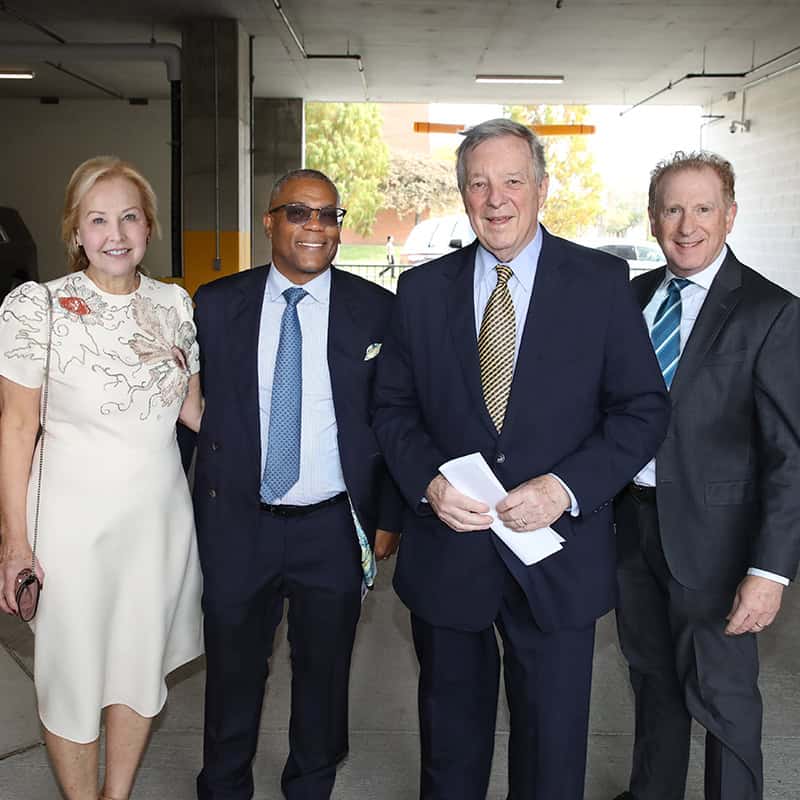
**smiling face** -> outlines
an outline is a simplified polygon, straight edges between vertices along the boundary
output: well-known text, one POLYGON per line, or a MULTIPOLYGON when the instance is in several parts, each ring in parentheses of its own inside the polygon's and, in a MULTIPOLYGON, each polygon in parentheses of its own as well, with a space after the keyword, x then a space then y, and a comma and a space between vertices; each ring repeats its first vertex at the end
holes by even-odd
POLYGON ((137 185, 127 178, 118 176, 98 180, 80 202, 78 213, 78 227, 75 234, 78 245, 83 248, 88 261, 87 274, 101 282, 133 276, 145 253, 150 230, 142 205, 141 195, 137 185))
POLYGON ((547 196, 548 180, 546 175, 537 185, 531 151, 527 141, 512 135, 504 135, 487 139, 466 155, 463 200, 473 229, 481 244, 498 259, 505 262, 512 261, 536 236, 538 213, 547 196))
POLYGON ((728 204, 724 199, 722 182, 719 177, 711 168, 705 167, 698 169, 690 168, 667 173, 661 180, 656 192, 656 208, 649 211, 652 232, 657 239, 672 272, 680 277, 688 277, 706 268, 714 261, 721 251, 728 233, 732 230, 737 208, 735 202, 728 204))
MULTIPOLYGON (((272 243, 272 262, 281 273, 297 286, 306 283, 329 268, 337 251, 340 239, 340 229, 339 225, 327 226, 321 223, 315 212, 305 224, 293 224, 288 222, 284 209, 271 213, 267 212, 264 216, 265 230, 272 243)), ((288 203, 301 203, 313 208, 335 207, 337 203, 336 193, 328 183, 317 179, 301 177, 288 180, 272 200, 271 207, 275 208, 288 203)))

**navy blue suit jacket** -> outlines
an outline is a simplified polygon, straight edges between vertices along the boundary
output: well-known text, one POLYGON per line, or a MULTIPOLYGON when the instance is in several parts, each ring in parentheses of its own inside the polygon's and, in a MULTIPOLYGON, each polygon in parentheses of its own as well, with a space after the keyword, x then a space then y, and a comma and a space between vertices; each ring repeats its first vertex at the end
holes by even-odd
MULTIPOLYGON (((194 494, 196 524, 206 593, 211 589, 235 597, 237 592, 249 590, 247 574, 253 566, 254 536, 258 524, 261 457, 257 358, 260 318, 269 266, 245 271, 202 286, 196 294, 196 319, 201 357, 201 378, 206 405, 197 441, 194 494)), ((388 474, 370 423, 372 390, 378 358, 364 360, 369 344, 383 342, 394 295, 374 284, 333 267, 328 328, 328 360, 338 432, 339 452, 346 486, 362 526, 371 540, 377 528, 400 532, 402 501, 388 474)))
POLYGON ((474 244, 402 275, 391 326, 377 371, 375 429, 392 474, 405 498, 404 534, 395 575, 395 589, 411 611, 434 625, 467 630, 486 629, 497 616, 508 569, 526 592, 534 617, 542 630, 585 626, 614 606, 616 597, 612 498, 654 454, 664 435, 669 417, 668 398, 642 316, 629 285, 626 264, 615 257, 579 246, 543 231, 544 239, 504 424, 499 436, 487 412, 481 388, 473 300, 474 244), (582 512, 576 519, 564 514, 553 526, 566 540, 563 550, 537 565, 526 567, 490 532, 456 533, 446 526, 420 501, 443 461, 480 451, 508 490, 531 478, 553 471, 573 490, 582 512))

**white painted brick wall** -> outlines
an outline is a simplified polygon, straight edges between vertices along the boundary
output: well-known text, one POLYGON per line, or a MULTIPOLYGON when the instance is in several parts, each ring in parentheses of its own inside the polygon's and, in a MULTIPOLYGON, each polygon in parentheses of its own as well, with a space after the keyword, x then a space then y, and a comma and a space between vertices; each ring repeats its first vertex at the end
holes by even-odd
POLYGON ((741 93, 731 102, 714 105, 713 112, 726 114, 726 120, 704 128, 703 147, 718 153, 731 161, 736 173, 736 196, 739 209, 733 233, 729 236, 729 243, 740 260, 796 294, 800 294, 800 68, 751 89, 747 92, 745 118, 752 120, 750 132, 728 133, 731 119, 739 119, 741 112, 741 93))

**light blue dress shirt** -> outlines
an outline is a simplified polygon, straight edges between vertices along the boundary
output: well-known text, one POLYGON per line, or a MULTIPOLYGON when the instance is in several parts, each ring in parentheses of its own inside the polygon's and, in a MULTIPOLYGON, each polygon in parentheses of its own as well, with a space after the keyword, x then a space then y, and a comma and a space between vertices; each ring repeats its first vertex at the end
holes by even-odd
MULTIPOLYGON (((302 334, 302 382, 300 478, 276 504, 310 505, 327 499, 346 490, 338 447, 338 435, 327 356, 329 310, 330 304, 331 274, 329 269, 302 286, 308 294, 299 303, 297 308, 302 334)), ((273 264, 268 273, 260 321, 258 355, 259 403, 261 446, 261 474, 266 461, 273 378, 282 317, 286 304, 282 291, 294 285, 273 264)))
MULTIPOLYGON (((728 247, 724 245, 719 255, 703 270, 691 276, 691 283, 681 291, 680 353, 682 354, 712 283, 719 271, 728 253, 728 247)), ((666 297, 668 284, 672 278, 678 277, 667 268, 665 275, 643 312, 648 331, 652 331, 653 323, 658 309, 666 297)), ((634 482, 639 485, 652 487, 656 486, 656 461, 654 457, 634 478, 634 482)), ((767 578, 785 585, 789 585, 789 580, 782 576, 755 568, 749 568, 748 574, 767 578)))

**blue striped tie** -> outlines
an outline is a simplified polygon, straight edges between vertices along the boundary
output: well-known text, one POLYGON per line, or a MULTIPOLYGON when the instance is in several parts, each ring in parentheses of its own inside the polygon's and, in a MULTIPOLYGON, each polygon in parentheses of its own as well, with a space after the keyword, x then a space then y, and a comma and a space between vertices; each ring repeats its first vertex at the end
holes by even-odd
POLYGON ((260 489, 261 499, 268 504, 284 496, 299 478, 300 461, 302 395, 302 334, 296 305, 308 294, 304 289, 293 287, 282 292, 286 302, 282 318, 272 387, 266 463, 260 489))
POLYGON ((680 326, 682 310, 681 292, 691 281, 684 278, 672 278, 668 284, 666 297, 657 311, 651 332, 651 337, 653 344, 666 386, 670 387, 675 374, 680 356, 680 326))

